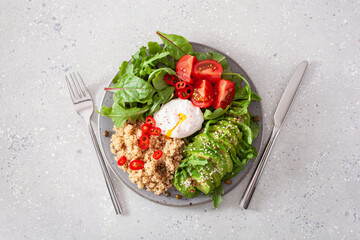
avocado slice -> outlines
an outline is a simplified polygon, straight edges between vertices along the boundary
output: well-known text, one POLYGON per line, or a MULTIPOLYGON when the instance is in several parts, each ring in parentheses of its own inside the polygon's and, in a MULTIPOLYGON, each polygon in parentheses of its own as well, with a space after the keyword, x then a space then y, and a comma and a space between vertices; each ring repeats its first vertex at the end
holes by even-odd
POLYGON ((206 195, 213 191, 216 187, 220 184, 222 176, 215 174, 217 173, 213 165, 210 161, 205 165, 197 165, 191 168, 190 173, 192 179, 196 181, 196 183, 195 187, 206 195))
POLYGON ((219 124, 226 127, 228 129, 234 131, 234 133, 235 133, 237 137, 239 142, 242 140, 243 135, 241 131, 239 130, 238 126, 233 123, 230 122, 225 120, 222 120, 217 123, 219 124))
POLYGON ((249 126, 250 124, 250 117, 249 113, 247 113, 243 115, 231 116, 227 116, 223 119, 226 120, 230 121, 237 125, 241 124, 239 123, 244 123, 249 126))
POLYGON ((189 173, 184 169, 178 169, 175 173, 173 183, 177 190, 181 192, 185 197, 192 198, 200 194, 201 192, 191 184, 191 179, 189 173))
MULTIPOLYGON (((191 155, 195 155, 195 156, 204 158, 210 160, 222 175, 225 175, 227 171, 229 162, 228 164, 227 160, 224 161, 222 158, 225 156, 218 150, 207 148, 204 144, 204 143, 199 140, 189 144, 186 148, 185 153, 191 155)), ((228 156, 230 161, 231 161, 229 154, 228 156)))
POLYGON ((233 144, 235 148, 237 153, 238 153, 239 141, 236 135, 231 131, 230 131, 223 126, 219 125, 212 125, 214 126, 210 126, 209 131, 215 133, 215 137, 218 136, 216 139, 221 139, 226 138, 221 135, 225 134, 225 136, 228 137, 229 140, 231 144, 233 144))
POLYGON ((225 145, 217 141, 215 141, 206 137, 206 135, 202 133, 203 134, 199 134, 195 139, 194 137, 194 142, 198 142, 202 143, 207 150, 206 152, 210 151, 215 153, 218 156, 210 157, 212 162, 214 165, 219 167, 220 168, 223 175, 232 170, 232 160, 227 148, 225 145))

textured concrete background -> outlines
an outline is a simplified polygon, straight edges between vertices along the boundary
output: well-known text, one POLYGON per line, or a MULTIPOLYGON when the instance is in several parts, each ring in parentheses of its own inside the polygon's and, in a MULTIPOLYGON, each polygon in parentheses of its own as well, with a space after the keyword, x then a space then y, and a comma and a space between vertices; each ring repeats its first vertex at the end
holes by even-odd
POLYGON ((360 239, 360 129, 360 78, 359 74, 360 54, 360 1, 223 1, 40 1, 0 0, 0 127, 0 239, 241 239, 360 239), (271 119, 282 92, 297 64, 306 59, 310 65, 285 125, 275 145, 267 166, 248 211, 239 210, 238 203, 246 184, 242 183, 225 197, 219 209, 214 209, 211 203, 195 207, 173 208, 154 204, 138 196, 119 182, 115 183, 125 211, 123 217, 115 215, 86 126, 74 111, 64 81, 64 74, 79 70, 99 106, 103 86, 107 85, 123 60, 127 60, 141 46, 150 41, 161 41, 155 34, 156 30, 183 35, 191 41, 203 43, 228 53, 248 72, 262 96, 265 116, 265 136, 270 135, 271 119))

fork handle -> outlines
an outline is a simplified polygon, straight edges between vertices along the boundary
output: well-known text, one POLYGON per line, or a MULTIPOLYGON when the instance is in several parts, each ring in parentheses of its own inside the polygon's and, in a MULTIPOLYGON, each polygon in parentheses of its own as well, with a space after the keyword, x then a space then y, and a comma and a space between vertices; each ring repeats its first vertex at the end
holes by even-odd
POLYGON ((104 160, 95 134, 90 121, 89 120, 88 126, 89 130, 98 158, 101 167, 105 180, 109 193, 115 209, 116 214, 122 214, 122 210, 113 185, 107 168, 104 160))

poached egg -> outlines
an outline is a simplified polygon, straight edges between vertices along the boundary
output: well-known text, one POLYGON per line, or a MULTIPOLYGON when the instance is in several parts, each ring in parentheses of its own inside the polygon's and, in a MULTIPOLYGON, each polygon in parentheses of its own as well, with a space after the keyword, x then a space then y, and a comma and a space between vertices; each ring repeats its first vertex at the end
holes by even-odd
POLYGON ((203 114, 200 108, 195 106, 188 100, 178 98, 170 101, 162 106, 153 116, 156 122, 156 125, 161 129, 161 133, 166 136, 173 138, 183 138, 187 137, 200 130, 204 121, 203 114))

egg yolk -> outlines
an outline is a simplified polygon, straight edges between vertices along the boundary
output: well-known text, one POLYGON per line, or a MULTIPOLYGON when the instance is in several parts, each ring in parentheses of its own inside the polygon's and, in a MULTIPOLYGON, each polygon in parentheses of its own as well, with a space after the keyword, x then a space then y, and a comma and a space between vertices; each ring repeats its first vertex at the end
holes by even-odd
POLYGON ((169 137, 170 137, 174 129, 180 124, 187 118, 185 114, 181 113, 178 114, 179 118, 179 119, 175 126, 171 129, 166 132, 166 136, 169 137))

